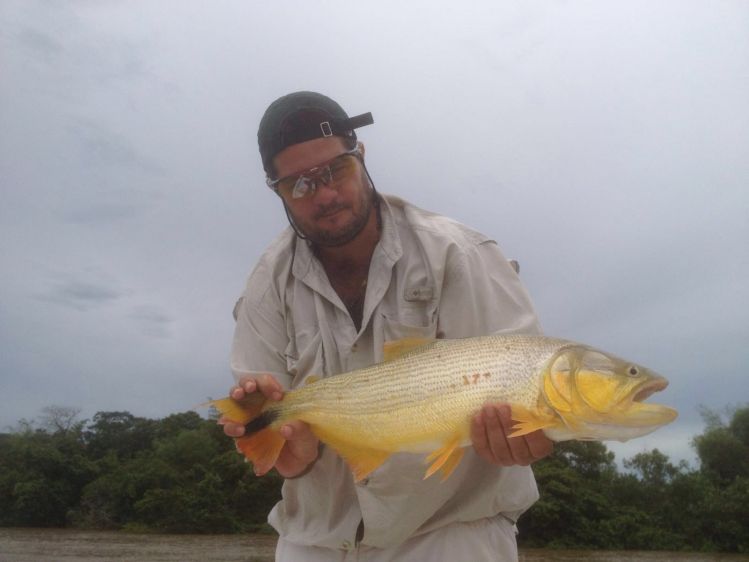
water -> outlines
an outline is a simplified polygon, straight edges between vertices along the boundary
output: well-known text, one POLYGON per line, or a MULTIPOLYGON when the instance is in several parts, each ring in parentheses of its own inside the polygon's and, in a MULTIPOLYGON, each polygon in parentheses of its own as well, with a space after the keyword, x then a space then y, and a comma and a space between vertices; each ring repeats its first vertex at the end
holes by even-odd
MULTIPOLYGON (((0 528, 0 562, 101 562, 112 561, 149 562, 272 562, 276 540, 274 536, 258 535, 160 535, 54 529, 16 529, 0 528)), ((572 551, 560 551, 527 549, 521 551, 520 562, 681 562, 749 562, 749 556, 721 554, 654 552, 572 551)))

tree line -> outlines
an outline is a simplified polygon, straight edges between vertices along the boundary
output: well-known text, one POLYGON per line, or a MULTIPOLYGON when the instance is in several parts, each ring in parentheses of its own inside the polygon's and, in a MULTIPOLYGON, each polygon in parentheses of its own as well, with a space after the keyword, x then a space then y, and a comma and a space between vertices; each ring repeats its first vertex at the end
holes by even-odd
MULTIPOLYGON (((0 526, 64 527, 181 533, 270 532, 265 516, 280 497, 281 478, 274 472, 258 479, 216 422, 190 411, 158 419, 146 419, 127 412, 99 412, 90 420, 79 420, 77 409, 49 406, 37 421, 21 420, 11 432, 0 434, 0 526)), ((553 455, 533 465, 542 498, 520 519, 519 545, 529 547, 749 552, 749 406, 734 410, 727 421, 715 413, 705 412, 705 432, 692 439, 700 464, 696 469, 683 462, 674 464, 657 449, 623 460, 624 470, 618 470, 613 454, 601 442, 569 442, 557 444, 553 455)))

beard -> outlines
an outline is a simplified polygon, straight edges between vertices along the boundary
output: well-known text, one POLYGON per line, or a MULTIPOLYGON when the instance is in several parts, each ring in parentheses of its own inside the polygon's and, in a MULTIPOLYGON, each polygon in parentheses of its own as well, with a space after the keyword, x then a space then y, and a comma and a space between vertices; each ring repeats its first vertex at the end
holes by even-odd
POLYGON ((304 237, 316 246, 327 247, 336 247, 344 245, 352 241, 364 228, 368 221, 374 205, 375 191, 362 170, 361 177, 362 187, 357 203, 353 208, 349 205, 335 204, 320 208, 309 223, 305 224, 298 219, 287 206, 287 210, 295 226, 304 237), (321 229, 314 226, 315 222, 327 216, 348 208, 352 210, 353 215, 348 222, 335 230, 321 229))

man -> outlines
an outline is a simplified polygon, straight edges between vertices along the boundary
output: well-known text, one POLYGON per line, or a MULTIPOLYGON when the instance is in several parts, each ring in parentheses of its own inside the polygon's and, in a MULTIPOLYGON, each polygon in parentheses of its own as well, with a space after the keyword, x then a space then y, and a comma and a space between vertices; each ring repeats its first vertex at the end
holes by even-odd
MULTIPOLYGON (((373 123, 371 113, 352 118, 332 99, 313 92, 295 92, 270 104, 259 125, 258 142, 268 184, 279 196, 291 225, 266 251, 250 276, 245 291, 235 310, 237 322, 232 353, 232 369, 238 384, 230 391, 235 399, 256 391, 276 401, 311 375, 332 376, 381 361, 384 342, 410 336, 457 338, 500 332, 537 332, 539 328, 533 308, 517 276, 493 241, 455 221, 423 211, 396 197, 378 195, 365 164, 364 150, 353 129, 373 123)), ((277 560, 517 560, 514 521, 538 498, 530 463, 550 453, 552 444, 539 432, 521 438, 507 439, 511 415, 506 405, 490 404, 472 422, 472 446, 449 480, 423 479, 424 461, 419 455, 395 454, 364 481, 355 483, 344 461, 319 442, 304 422, 290 422, 280 429, 287 441, 274 468, 285 478, 282 498, 268 518, 280 536, 276 553, 277 560)), ((223 420, 227 436, 241 437, 244 427, 223 420)))

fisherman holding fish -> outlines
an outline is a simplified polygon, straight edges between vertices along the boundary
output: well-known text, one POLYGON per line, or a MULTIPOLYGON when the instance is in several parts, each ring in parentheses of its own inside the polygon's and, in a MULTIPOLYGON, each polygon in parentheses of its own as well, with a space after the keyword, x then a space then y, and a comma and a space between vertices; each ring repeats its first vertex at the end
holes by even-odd
MULTIPOLYGON (((370 113, 350 117, 334 100, 314 92, 294 92, 271 103, 259 124, 258 141, 268 185, 279 198, 291 225, 267 249, 249 277, 246 288, 235 309, 236 327, 230 364, 236 380, 230 396, 238 403, 281 401, 286 391, 381 362, 386 342, 418 338, 455 339, 499 333, 539 334, 540 328, 532 304, 515 271, 493 240, 451 219, 424 211, 397 197, 378 194, 365 164, 365 150, 354 129, 374 123, 370 113)), ((552 442, 539 430, 511 439, 510 409, 504 403, 485 404, 470 421, 470 442, 459 464, 449 461, 451 476, 443 481, 438 476, 424 478, 424 456, 398 452, 384 460, 363 443, 347 457, 368 476, 355 479, 348 464, 301 420, 287 421, 275 433, 277 441, 260 444, 275 451, 267 462, 254 462, 259 475, 274 467, 285 479, 282 500, 273 508, 268 521, 280 533, 275 559, 283 561, 378 560, 517 560, 515 521, 539 497, 530 464, 552 452, 552 442)), ((222 419, 225 433, 243 443, 245 424, 226 414, 222 419)), ((397 423, 407 426, 411 420, 406 416, 397 423)))

